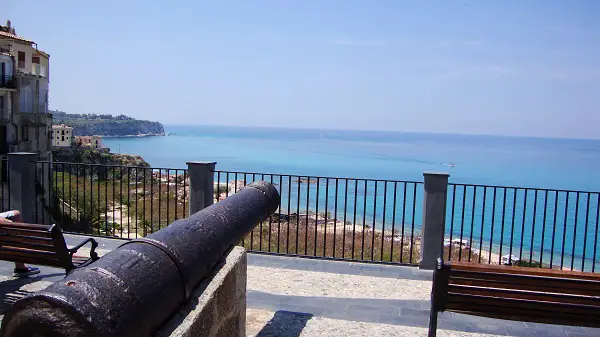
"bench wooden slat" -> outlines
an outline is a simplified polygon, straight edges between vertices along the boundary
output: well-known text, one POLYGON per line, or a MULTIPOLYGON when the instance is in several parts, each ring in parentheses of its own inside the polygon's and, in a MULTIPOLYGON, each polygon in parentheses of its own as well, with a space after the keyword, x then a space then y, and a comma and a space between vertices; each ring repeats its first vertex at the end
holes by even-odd
POLYGON ((490 279, 495 280, 499 278, 504 278, 508 280, 521 280, 530 279, 544 281, 550 281, 557 280, 574 283, 575 284, 600 284, 600 278, 577 278, 570 276, 561 277, 555 274, 549 276, 539 275, 515 274, 503 272, 502 270, 492 271, 481 271, 459 270, 450 270, 449 277, 467 277, 483 279, 490 279))
POLYGON ((44 258, 48 258, 53 256, 57 256, 56 252, 50 251, 44 251, 18 247, 8 247, 4 246, 0 248, 0 254, 7 254, 27 256, 39 256, 44 258))
POLYGON ((39 237, 23 235, 9 234, 5 235, 0 235, 0 246, 4 242, 11 242, 11 243, 15 242, 32 243, 44 245, 54 245, 53 240, 50 238, 39 237))
POLYGON ((567 287, 575 289, 589 290, 593 291, 594 290, 600 289, 600 281, 585 279, 577 279, 567 278, 563 279, 554 277, 553 278, 534 275, 529 276, 525 275, 516 275, 487 272, 480 272, 458 271, 454 272, 450 271, 450 283, 456 278, 461 278, 475 280, 487 280, 496 283, 505 282, 503 283, 515 284, 534 285, 540 287, 549 287, 554 288, 567 287))
POLYGON ((20 262, 28 264, 41 265, 49 266, 54 267, 59 267, 63 268, 62 264, 59 260, 55 259, 49 259, 35 258, 23 256, 6 255, 0 253, 0 260, 15 262, 20 262))
POLYGON ((51 252, 55 252, 56 248, 52 245, 44 245, 35 243, 23 242, 17 242, 3 241, 5 242, 0 242, 0 248, 22 248, 34 250, 39 251, 51 252))
POLYGON ((52 227, 51 225, 29 224, 23 223, 11 222, 9 223, 0 223, 0 228, 11 228, 18 229, 37 230, 44 231, 48 232, 51 228, 52 227))
POLYGON ((460 309, 451 310, 454 312, 471 315, 500 319, 506 319, 510 320, 531 322, 566 325, 577 326, 600 327, 600 322, 598 322, 597 317, 590 315, 579 315, 568 313, 555 313, 549 314, 546 312, 536 312, 528 309, 497 307, 490 307, 488 311, 481 311, 480 305, 476 303, 463 303, 460 309))
POLYGON ((38 259, 43 260, 59 260, 57 254, 50 252, 36 251, 26 250, 22 250, 11 248, 10 249, 0 248, 0 256, 8 257, 12 257, 13 259, 20 258, 38 259))
POLYGON ((454 305, 459 306, 463 303, 476 304, 480 305, 478 311, 487 311, 494 307, 505 307, 510 309, 517 307, 523 309, 529 309, 533 311, 543 312, 567 313, 585 315, 589 315, 593 314, 600 318, 600 306, 596 305, 577 304, 567 303, 550 302, 524 299, 518 299, 502 297, 494 297, 475 295, 448 293, 446 308, 450 308, 454 305))
POLYGON ((551 293, 523 290, 502 289, 496 288, 487 288, 450 284, 448 287, 448 292, 455 294, 462 294, 495 297, 502 297, 516 299, 536 300, 540 301, 562 303, 570 303, 594 305, 598 303, 599 298, 594 296, 585 296, 560 293, 551 293))
POLYGON ((596 273, 576 271, 572 271, 560 270, 545 268, 520 267, 516 266, 494 265, 477 264, 465 262, 452 262, 452 271, 460 271, 462 270, 476 272, 498 272, 511 275, 529 275, 553 277, 581 279, 586 279, 600 281, 600 275, 596 273))
POLYGON ((18 228, 0 228, 0 235, 17 235, 32 236, 44 238, 51 238, 51 233, 46 231, 35 230, 31 230, 18 228))
POLYGON ((591 296, 598 296, 598 288, 593 286, 585 287, 579 287, 577 288, 564 286, 566 284, 557 283, 529 282, 527 284, 515 282, 497 281, 488 279, 484 280, 471 278, 455 278, 450 279, 452 280, 448 284, 485 287, 534 291, 553 293, 565 293, 567 292, 571 294, 591 296))

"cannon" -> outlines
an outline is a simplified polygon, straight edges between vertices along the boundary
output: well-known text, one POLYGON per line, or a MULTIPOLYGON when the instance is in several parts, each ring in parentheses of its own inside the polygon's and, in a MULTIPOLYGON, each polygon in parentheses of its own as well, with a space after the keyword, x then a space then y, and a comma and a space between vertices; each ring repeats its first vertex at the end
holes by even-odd
POLYGON ((47 288, 17 301, 4 317, 2 324, 3 336, 53 336, 93 336, 97 337, 120 336, 150 336, 185 303, 196 286, 211 274, 213 269, 230 249, 242 239, 254 226, 267 218, 278 208, 280 197, 274 185, 262 181, 253 183, 235 194, 184 219, 178 220, 166 227, 146 237, 129 241, 88 266, 74 271, 62 280, 51 285, 47 288))

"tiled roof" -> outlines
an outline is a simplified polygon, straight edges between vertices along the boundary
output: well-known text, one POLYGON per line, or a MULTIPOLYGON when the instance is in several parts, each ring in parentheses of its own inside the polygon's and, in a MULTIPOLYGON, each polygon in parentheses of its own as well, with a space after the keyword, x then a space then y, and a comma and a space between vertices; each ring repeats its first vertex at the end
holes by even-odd
POLYGON ((52 125, 52 126, 53 129, 57 128, 55 129, 62 128, 69 129, 73 129, 73 128, 67 125, 63 124, 59 125, 52 125))
POLYGON ((16 35, 4 31, 0 31, 0 36, 10 38, 17 40, 26 42, 31 43, 33 43, 33 41, 25 39, 16 35))
POLYGON ((47 58, 51 57, 50 56, 49 54, 40 50, 36 50, 38 49, 35 50, 41 55, 47 58))

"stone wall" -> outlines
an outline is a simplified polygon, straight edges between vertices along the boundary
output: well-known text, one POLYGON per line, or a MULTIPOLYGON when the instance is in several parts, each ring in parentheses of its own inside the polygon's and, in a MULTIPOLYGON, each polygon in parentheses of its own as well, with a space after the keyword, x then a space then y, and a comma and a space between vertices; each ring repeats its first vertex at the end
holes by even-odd
POLYGON ((201 283, 193 293, 190 299, 173 318, 164 325, 155 336, 160 337, 207 336, 245 336, 246 302, 247 260, 245 248, 235 247, 230 252, 223 263, 215 269, 214 275, 201 283))

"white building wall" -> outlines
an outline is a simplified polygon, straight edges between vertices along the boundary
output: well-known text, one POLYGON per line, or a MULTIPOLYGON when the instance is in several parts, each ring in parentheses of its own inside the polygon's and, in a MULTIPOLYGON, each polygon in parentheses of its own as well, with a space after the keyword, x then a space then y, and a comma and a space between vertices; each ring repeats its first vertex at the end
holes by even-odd
POLYGON ((67 147, 71 146, 71 142, 73 141, 73 130, 71 127, 67 127, 53 126, 52 131, 52 147, 67 147))
POLYGON ((28 44, 24 44, 17 41, 12 41, 11 44, 12 44, 11 53, 14 57, 16 63, 15 66, 17 68, 22 72, 30 73, 32 68, 31 64, 32 64, 31 60, 34 48, 28 44), (18 59, 18 55, 20 51, 25 53, 25 59, 24 64, 19 64, 18 59))

